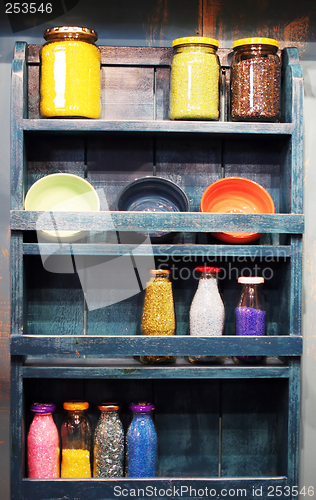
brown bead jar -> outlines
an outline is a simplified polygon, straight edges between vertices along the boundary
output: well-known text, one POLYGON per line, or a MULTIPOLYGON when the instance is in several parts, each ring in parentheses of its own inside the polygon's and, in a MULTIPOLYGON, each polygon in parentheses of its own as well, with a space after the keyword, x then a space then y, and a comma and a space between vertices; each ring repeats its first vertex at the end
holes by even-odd
POLYGON ((246 38, 238 40, 233 43, 234 52, 231 69, 231 119, 234 121, 263 121, 276 122, 280 120, 280 96, 281 74, 281 66, 279 57, 277 53, 279 44, 276 40, 268 38, 246 38))

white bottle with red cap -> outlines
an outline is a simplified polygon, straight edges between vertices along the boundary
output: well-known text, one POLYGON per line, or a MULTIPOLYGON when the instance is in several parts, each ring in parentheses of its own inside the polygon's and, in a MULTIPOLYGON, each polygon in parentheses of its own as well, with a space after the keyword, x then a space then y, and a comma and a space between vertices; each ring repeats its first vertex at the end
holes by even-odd
MULTIPOLYGON (((195 270, 199 275, 199 279, 198 286, 190 307, 190 335, 195 336, 217 336, 223 334, 225 317, 225 311, 223 301, 218 288, 218 282, 217 277, 221 268, 205 266, 198 266, 195 270)), ((225 361, 225 356, 213 356, 210 351, 209 355, 197 356, 189 356, 189 361, 193 363, 221 363, 225 361)))

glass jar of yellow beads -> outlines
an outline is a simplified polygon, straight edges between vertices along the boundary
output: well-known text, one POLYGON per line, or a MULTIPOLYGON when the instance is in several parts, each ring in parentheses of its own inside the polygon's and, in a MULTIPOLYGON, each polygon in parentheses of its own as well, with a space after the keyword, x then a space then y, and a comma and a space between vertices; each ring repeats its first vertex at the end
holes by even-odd
MULTIPOLYGON (((162 268, 157 270, 150 270, 151 278, 146 287, 143 311, 142 320, 142 333, 145 335, 174 335, 175 331, 175 319, 174 304, 172 288, 172 284, 169 279, 170 271, 162 268)), ((175 356, 168 355, 164 356, 141 356, 140 361, 146 364, 165 363, 171 363, 175 361, 175 356)))
POLYGON ((193 119, 208 120, 217 120, 219 117, 219 93, 220 71, 220 64, 218 56, 216 52, 219 45, 218 41, 207 37, 187 37, 174 40, 172 44, 174 51, 171 67, 170 102, 170 119, 182 119, 189 120, 193 119))
POLYGON ((89 408, 89 403, 84 401, 67 401, 62 405, 66 412, 61 425, 61 440, 62 450, 61 473, 61 478, 91 478, 91 463, 90 458, 92 434, 92 429, 91 422, 86 410, 89 408))
POLYGON ((42 47, 40 53, 41 66, 40 71, 40 112, 42 117, 70 117, 99 118, 101 111, 100 97, 101 93, 100 72, 101 55, 99 48, 94 44, 98 37, 94 30, 80 27, 55 27, 45 30, 43 37, 46 41, 42 47))

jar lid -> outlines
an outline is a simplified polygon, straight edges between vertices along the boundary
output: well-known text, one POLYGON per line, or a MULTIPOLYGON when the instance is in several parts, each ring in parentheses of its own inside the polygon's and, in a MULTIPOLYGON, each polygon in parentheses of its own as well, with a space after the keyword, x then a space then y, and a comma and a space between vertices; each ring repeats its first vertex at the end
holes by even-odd
POLYGON ((278 48, 279 44, 277 40, 269 38, 259 37, 254 37, 252 38, 246 38, 237 40, 232 44, 233 48, 235 48, 244 45, 260 45, 258 44, 266 45, 270 45, 274 46, 278 48))
POLYGON ((60 27, 56 27, 45 29, 43 36, 46 41, 50 41, 56 37, 69 38, 81 38, 92 41, 96 41, 98 38, 97 32, 95 30, 84 27, 64 26, 60 27))
POLYGON ((35 403, 30 406, 31 411, 35 413, 41 414, 54 412, 56 408, 55 404, 51 403, 35 403))
POLYGON ((259 284, 264 283, 264 278, 262 277, 239 277, 238 279, 238 283, 245 284, 259 284))
POLYGON ((158 270, 154 269, 156 270, 150 270, 150 274, 155 275, 160 275, 158 274, 165 275, 170 275, 170 270, 162 269, 156 269, 158 270))
POLYGON ((64 409, 69 410, 73 410, 71 411, 78 410, 85 410, 89 408, 89 403, 84 401, 67 401, 69 402, 64 402, 63 407, 64 409))
POLYGON ((221 268, 206 266, 197 266, 195 269, 196 271, 201 272, 213 273, 217 273, 221 272, 221 268))
POLYGON ((107 411, 109 412, 114 411, 118 411, 121 407, 122 406, 118 403, 114 402, 103 402, 98 405, 98 409, 101 411, 107 411))
POLYGON ((129 406, 129 407, 133 412, 146 413, 154 410, 155 408, 154 404, 144 402, 141 402, 137 403, 131 403, 129 406))
POLYGON ((211 38, 205 37, 197 37, 194 36, 190 37, 186 37, 180 38, 173 40, 172 44, 172 48, 173 47, 184 44, 202 44, 209 45, 213 46, 217 48, 219 47, 219 42, 216 40, 211 38))

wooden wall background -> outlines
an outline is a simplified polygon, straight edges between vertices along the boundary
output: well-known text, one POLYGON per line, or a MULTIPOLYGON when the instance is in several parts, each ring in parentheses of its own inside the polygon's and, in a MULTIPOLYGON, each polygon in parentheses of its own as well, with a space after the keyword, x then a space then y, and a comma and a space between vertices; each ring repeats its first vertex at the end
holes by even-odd
POLYGON ((293 45, 298 46, 304 71, 305 99, 304 121, 305 131, 305 195, 306 233, 304 239, 303 326, 304 343, 302 393, 301 460, 300 486, 316 486, 315 472, 316 462, 316 295, 316 224, 315 220, 316 206, 316 64, 316 0, 118 0, 114 2, 110 0, 64 0, 60 2, 52 1, 60 17, 38 26, 34 19, 9 17, 5 13, 6 0, 0 3, 0 224, 0 488, 2 500, 9 500, 9 344, 10 322, 9 239, 10 179, 10 73, 14 42, 21 39, 30 43, 43 43, 43 29, 56 25, 81 25, 96 29, 99 34, 99 45, 142 46, 171 46, 172 39, 183 36, 202 35, 218 39, 221 47, 231 47, 233 41, 238 38, 250 36, 266 36, 278 39, 281 47, 293 45))

